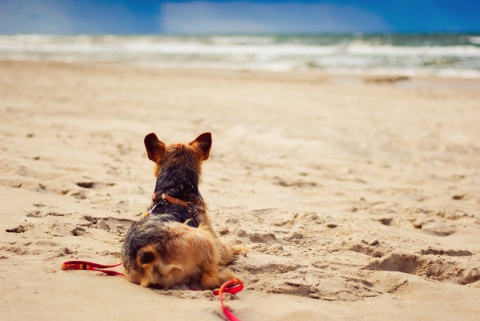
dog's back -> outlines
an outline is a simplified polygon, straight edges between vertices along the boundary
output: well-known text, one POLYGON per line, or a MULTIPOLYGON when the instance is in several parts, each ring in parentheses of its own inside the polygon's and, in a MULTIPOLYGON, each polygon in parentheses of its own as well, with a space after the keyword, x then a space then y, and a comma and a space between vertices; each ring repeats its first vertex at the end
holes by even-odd
POLYGON ((152 199, 152 205, 149 211, 149 215, 157 215, 161 216, 165 214, 172 216, 175 221, 183 223, 187 222, 188 226, 197 227, 201 224, 208 225, 213 232, 210 222, 205 212, 205 204, 199 190, 198 186, 200 178, 202 161, 208 160, 212 142, 211 133, 205 133, 199 136, 189 144, 178 144, 166 145, 158 139, 156 135, 152 133, 145 137, 145 145, 149 159, 155 163, 154 174, 157 179, 154 192, 152 199))

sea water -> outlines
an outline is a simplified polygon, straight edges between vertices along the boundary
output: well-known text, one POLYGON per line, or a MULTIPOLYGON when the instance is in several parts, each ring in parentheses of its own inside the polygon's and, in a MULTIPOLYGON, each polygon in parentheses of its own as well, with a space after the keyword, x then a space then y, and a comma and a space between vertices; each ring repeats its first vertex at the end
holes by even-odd
POLYGON ((38 60, 76 62, 119 62, 151 67, 166 68, 224 68, 231 69, 281 71, 302 70, 318 70, 337 73, 390 74, 410 76, 427 75, 474 78, 480 78, 480 34, 399 34, 361 35, 352 34, 346 35, 233 35, 185 36, 149 35, 142 36, 94 35, 61 36, 45 35, 0 35, 0 59, 15 60, 38 60))

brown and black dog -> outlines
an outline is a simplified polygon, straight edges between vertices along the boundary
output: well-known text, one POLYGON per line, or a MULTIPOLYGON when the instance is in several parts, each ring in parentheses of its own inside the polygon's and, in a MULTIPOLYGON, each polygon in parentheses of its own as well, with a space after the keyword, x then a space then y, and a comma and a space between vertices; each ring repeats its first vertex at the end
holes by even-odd
POLYGON ((198 283, 203 289, 211 289, 219 287, 222 283, 235 277, 233 273, 226 267, 245 247, 232 245, 219 239, 215 233, 205 209, 205 204, 198 188, 202 162, 208 159, 212 143, 211 133, 204 133, 188 144, 176 144, 166 145, 152 132, 144 140, 148 158, 155 163, 154 174, 157 178, 151 206, 148 215, 132 225, 127 233, 122 250, 122 260, 127 278, 132 282, 146 286, 157 286, 166 289, 178 284, 198 283))

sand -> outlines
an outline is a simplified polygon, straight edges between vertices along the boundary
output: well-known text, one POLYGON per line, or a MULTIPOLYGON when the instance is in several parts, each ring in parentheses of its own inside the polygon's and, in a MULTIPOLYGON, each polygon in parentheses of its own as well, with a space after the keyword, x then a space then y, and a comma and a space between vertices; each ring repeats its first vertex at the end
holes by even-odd
POLYGON ((143 146, 143 137, 153 131, 166 143, 189 142, 202 132, 212 131, 213 145, 210 159, 204 163, 201 190, 215 228, 223 238, 250 248, 250 253, 239 257, 231 267, 245 283, 245 290, 226 303, 241 320, 477 320, 480 309, 480 81, 442 78, 375 79, 365 76, 330 75, 311 72, 281 73, 217 70, 159 70, 109 64, 72 64, 48 62, 4 62, 0 63, 0 294, 0 320, 223 320, 217 300, 207 291, 145 289, 118 277, 111 277, 96 272, 59 270, 63 261, 79 259, 111 264, 119 262, 122 239, 131 223, 139 219, 149 204, 155 180, 143 146))

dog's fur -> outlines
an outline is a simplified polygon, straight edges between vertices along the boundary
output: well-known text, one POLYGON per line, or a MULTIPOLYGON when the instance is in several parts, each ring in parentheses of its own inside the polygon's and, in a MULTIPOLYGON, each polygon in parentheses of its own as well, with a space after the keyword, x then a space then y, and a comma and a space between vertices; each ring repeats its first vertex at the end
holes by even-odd
POLYGON ((152 205, 148 215, 132 225, 127 233, 122 250, 122 260, 127 278, 132 282, 147 286, 157 286, 166 289, 178 284, 198 283, 204 290, 216 288, 226 281, 235 277, 233 273, 225 267, 244 248, 221 241, 215 234, 205 210, 205 204, 198 190, 202 162, 208 159, 212 143, 211 133, 202 134, 189 144, 178 144, 166 145, 158 139, 155 133, 145 136, 145 142, 148 158, 155 163, 154 174, 157 178, 152 205), (167 200, 172 197, 181 203, 190 204, 187 206, 167 200), (167 198, 159 197, 166 194, 167 198))

